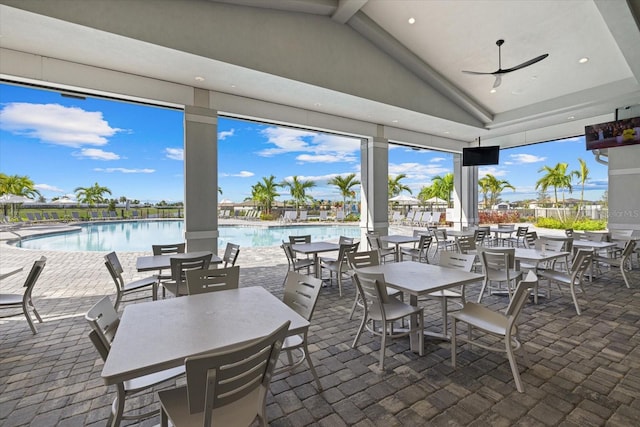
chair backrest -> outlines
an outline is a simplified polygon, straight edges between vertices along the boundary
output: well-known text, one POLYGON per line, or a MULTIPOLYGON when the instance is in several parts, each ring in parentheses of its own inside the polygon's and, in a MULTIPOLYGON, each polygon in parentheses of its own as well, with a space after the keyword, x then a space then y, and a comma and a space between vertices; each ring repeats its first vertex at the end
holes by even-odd
POLYGON ((605 233, 598 233, 586 231, 585 233, 584 233, 588 240, 593 241, 607 241, 608 237, 609 236, 605 233))
POLYGON ((25 288, 23 300, 27 301, 31 299, 31 295, 34 287, 40 275, 46 264, 47 258, 43 256, 38 260, 36 260, 32 266, 30 271, 25 280, 24 286, 25 288))
POLYGON ((517 227, 516 236, 518 238, 524 238, 526 234, 528 231, 528 227, 526 226, 519 226, 517 227))
POLYGON ((255 401, 246 406, 247 426, 255 417, 257 409, 264 405, 269 385, 284 339, 287 334, 290 322, 287 321, 266 337, 234 349, 222 351, 191 357, 185 359, 188 402, 190 413, 196 413, 203 412, 204 416, 203 425, 210 426, 213 409, 233 403, 255 392, 255 401))
POLYGON ((34 212, 35 219, 38 221, 42 221, 43 219, 40 213, 36 212, 35 214, 34 212))
POLYGON ((91 327, 98 335, 100 341, 108 353, 120 322, 120 319, 115 309, 110 300, 109 296, 105 296, 98 301, 85 315, 85 318, 91 327))
POLYGON ((631 256, 635 249, 637 242, 636 240, 628 240, 625 245, 623 250, 621 254, 621 259, 624 260, 631 256))
POLYGON ((417 249, 425 254, 425 258, 427 256, 428 252, 433 241, 433 237, 431 235, 421 234, 417 249))
POLYGON ((476 245, 477 246, 478 246, 482 245, 487 237, 489 232, 488 229, 484 228, 479 228, 474 231, 474 238, 476 245))
POLYGON ((364 267, 380 265, 380 261, 379 252, 376 250, 371 251, 347 253, 347 261, 348 265, 351 270, 364 267))
POLYGON ((464 271, 471 272, 476 256, 472 254, 457 253, 452 251, 443 251, 440 255, 439 265, 445 267, 452 268, 456 268, 464 271))
POLYGON ((433 234, 437 242, 443 242, 447 240, 447 233, 446 229, 445 229, 438 228, 433 230, 433 234))
POLYGON ((186 271, 187 293, 190 295, 232 289, 237 289, 239 286, 239 266, 224 267, 226 268, 193 270, 186 271))
POLYGON ((340 209, 336 211, 336 220, 340 221, 344 220, 345 215, 343 210, 340 209))
POLYGON ((347 257, 349 253, 353 253, 357 252, 359 246, 359 242, 355 243, 349 244, 344 244, 340 245, 340 247, 337 260, 341 260, 344 265, 346 266, 347 262, 347 257))
POLYGON ((482 264, 486 274, 486 270, 507 270, 515 268, 515 248, 501 248, 497 249, 489 248, 484 248, 480 253, 482 264))
POLYGON ((50 217, 48 212, 43 212, 43 214, 42 214, 45 220, 51 220, 52 218, 50 217))
POLYGON ((565 229, 565 235, 568 237, 573 238, 574 236, 574 230, 572 228, 569 228, 565 229))
POLYGON ((512 327, 515 323, 523 307, 530 296, 530 289, 535 288, 535 284, 537 283, 538 279, 536 275, 533 271, 529 271, 525 279, 521 280, 518 284, 511 300, 505 312, 508 320, 508 326, 506 330, 510 331, 512 327))
POLYGON ((587 269, 590 267, 594 256, 593 251, 589 249, 579 249, 575 254, 571 265, 570 272, 573 281, 579 280, 587 269))
POLYGON ((290 235, 289 238, 289 243, 293 245, 294 244, 299 244, 310 243, 311 241, 311 235, 290 235))
POLYGON ((227 243, 223 257, 224 267, 234 266, 239 254, 240 250, 240 246, 236 244, 231 243, 227 243))
POLYGON ((291 248, 291 243, 285 242, 283 239, 281 247, 284 251, 288 261, 290 270, 293 265, 295 258, 294 254, 291 248))
POLYGON ((476 242, 473 236, 461 236, 456 238, 456 243, 458 250, 458 252, 462 254, 466 254, 470 251, 476 250, 476 242))
POLYGON ((370 232, 367 232, 366 236, 369 246, 372 250, 377 250, 381 248, 382 247, 380 239, 380 235, 376 232, 368 231, 370 232))
POLYGON ((499 223, 498 225, 498 229, 508 230, 512 230, 515 228, 515 224, 509 224, 499 223))
POLYGON ((542 250, 552 252, 561 252, 565 244, 565 240, 553 239, 546 239, 542 238, 535 241, 535 248, 538 250, 542 250))
POLYGON ((178 285, 186 281, 186 271, 195 270, 208 269, 212 256, 210 253, 202 256, 183 258, 185 257, 170 257, 171 273, 171 277, 174 282, 178 284, 178 285))
POLYGON ((378 308, 384 319, 387 315, 384 311, 384 304, 390 302, 390 297, 388 296, 386 282, 383 273, 366 273, 356 268, 354 276, 356 285, 358 287, 367 311, 374 307, 378 308))
POLYGON ((316 278, 291 271, 286 275, 283 302, 301 316, 310 321, 314 312, 321 287, 323 283, 321 279, 316 278))
POLYGON ((76 211, 72 211, 71 213, 72 217, 74 220, 78 220, 79 222, 80 218, 79 213, 76 211))
POLYGON ((536 240, 538 239, 537 232, 533 231, 531 232, 527 232, 524 238, 524 241, 525 247, 530 248, 534 248, 536 240))
POLYGON ((327 220, 328 216, 328 212, 326 211, 320 211, 319 214, 319 220, 322 221, 327 220))
POLYGON ((308 211, 304 210, 301 210, 299 216, 299 220, 302 221, 306 221, 308 216, 308 211))
POLYGON ((57 221, 61 219, 60 218, 57 212, 52 212, 51 215, 53 220, 57 221))
POLYGON ((354 238, 345 236, 340 236, 339 239, 339 243, 340 245, 345 244, 353 244, 354 242, 354 238))
POLYGON ((185 243, 176 243, 174 244, 170 244, 152 245, 153 255, 165 255, 172 254, 185 253, 186 245, 185 243))
POLYGON ((105 265, 109 272, 115 284, 117 289, 120 291, 124 289, 125 283, 123 277, 122 278, 123 269, 119 260, 115 252, 111 252, 104 256, 105 261, 105 265))

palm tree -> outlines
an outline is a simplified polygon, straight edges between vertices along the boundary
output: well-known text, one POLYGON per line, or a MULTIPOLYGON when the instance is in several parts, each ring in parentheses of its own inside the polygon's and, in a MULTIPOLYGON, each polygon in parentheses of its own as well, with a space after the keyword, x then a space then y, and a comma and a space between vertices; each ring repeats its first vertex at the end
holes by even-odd
POLYGON ((388 178, 388 194, 389 198, 397 196, 403 191, 408 191, 411 195, 412 193, 411 189, 406 185, 399 182, 403 179, 406 178, 406 174, 402 173, 397 175, 393 179, 390 175, 388 178))
POLYGON ((97 204, 106 202, 105 194, 112 194, 111 190, 107 187, 101 186, 96 182, 93 186, 89 187, 77 187, 74 191, 79 202, 88 204, 91 207, 97 204))
POLYGON ((270 214, 274 199, 280 195, 277 191, 277 189, 280 185, 275 182, 275 176, 271 175, 270 177, 263 177, 261 181, 251 187, 251 199, 260 204, 264 209, 265 213, 270 214))
MULTIPOLYGON (((40 192, 36 189, 33 181, 27 176, 11 175, 7 175, 3 173, 0 173, 0 195, 9 194, 17 195, 32 198, 36 196, 41 196, 40 192)), ((11 204, 11 212, 12 216, 16 214, 16 204, 11 204)), ((4 215, 7 216, 7 204, 4 207, 4 215)))
POLYGON ((568 189, 571 194, 572 190, 572 186, 571 183, 573 176, 577 176, 579 172, 575 171, 567 173, 568 163, 562 162, 553 167, 554 168, 544 165, 538 172, 545 172, 545 175, 536 182, 536 189, 540 188, 542 191, 546 191, 550 187, 552 187, 554 191, 554 204, 557 209, 558 206, 558 189, 562 190, 563 202, 564 205, 564 189, 568 189))
POLYGON ((316 185, 314 181, 302 181, 298 179, 298 176, 293 176, 291 181, 283 181, 278 185, 283 188, 288 187, 291 195, 294 201, 296 208, 296 213, 299 215, 300 205, 304 204, 308 201, 312 201, 313 197, 306 194, 306 190, 312 188, 316 185))
POLYGON ((578 209, 577 216, 579 216, 584 202, 584 190, 585 184, 588 179, 589 171, 585 161, 581 158, 577 158, 580 164, 579 170, 575 171, 578 178, 578 181, 581 185, 581 189, 580 204, 578 209))
POLYGON ((329 185, 333 185, 337 186, 343 199, 343 213, 346 208, 346 203, 347 199, 351 197, 355 197, 355 191, 352 190, 352 187, 356 186, 362 183, 356 179, 356 173, 352 173, 345 176, 338 176, 331 178, 328 182, 329 185))
POLYGON ((443 176, 436 175, 432 178, 433 196, 443 199, 447 201, 447 207, 449 207, 451 200, 451 194, 454 188, 454 177, 453 173, 448 173, 443 176))
POLYGON ((489 207, 496 205, 499 201, 500 195, 504 189, 509 188, 515 191, 515 187, 514 187, 506 180, 499 180, 493 174, 488 174, 479 181, 484 196, 486 205, 486 195, 484 185, 489 194, 489 207), (482 185, 480 182, 482 180, 482 185))
POLYGON ((489 207, 488 193, 490 192, 490 186, 489 177, 488 179, 486 175, 485 177, 481 178, 478 180, 478 184, 480 188, 480 192, 482 193, 483 197, 483 199, 484 209, 488 209, 489 207))

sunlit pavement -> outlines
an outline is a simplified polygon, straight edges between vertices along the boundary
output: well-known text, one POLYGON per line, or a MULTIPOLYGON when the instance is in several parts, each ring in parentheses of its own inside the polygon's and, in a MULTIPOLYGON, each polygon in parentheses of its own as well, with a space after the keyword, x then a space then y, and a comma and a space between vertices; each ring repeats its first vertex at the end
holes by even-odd
MULTIPOLYGON (((570 296, 552 288, 550 299, 541 299, 540 305, 527 304, 521 319, 521 332, 531 363, 528 367, 521 356, 517 358, 526 391, 518 394, 505 355, 459 347, 459 368, 451 369, 448 342, 428 340, 423 358, 409 351, 408 340, 400 339, 388 345, 384 374, 377 369, 379 340, 364 334, 357 349, 350 349, 360 318, 348 319, 355 291, 349 279, 344 281, 344 296, 340 299, 336 286, 323 288, 310 330, 311 354, 325 391, 317 393, 310 373, 302 367, 293 373, 274 377, 268 399, 268 418, 271 426, 369 426, 422 425, 525 426, 548 425, 578 426, 593 425, 625 426, 638 425, 640 414, 640 269, 636 260, 631 275, 632 289, 626 288, 618 271, 608 272, 592 283, 586 283, 586 295, 578 295, 584 313, 577 317, 570 296)), ((101 296, 114 294, 114 286, 103 263, 103 252, 51 252, 19 249, 0 242, 0 263, 4 266, 24 266, 24 271, 1 281, 0 293, 19 293, 31 264, 43 254, 48 262, 34 290, 34 301, 45 322, 37 325, 38 335, 32 335, 23 315, 0 319, 0 426, 84 426, 105 424, 116 390, 104 386, 99 374, 103 365, 88 338, 89 329, 82 316, 101 296)), ((262 286, 281 298, 282 282, 287 270, 286 259, 280 247, 266 248, 242 248, 238 262, 241 267, 241 286, 262 286)), ((426 304, 426 325, 436 332, 441 326, 439 302, 426 304)), ((119 253, 128 280, 136 277, 135 258, 143 253, 119 253)), ((133 407, 158 403, 152 391, 128 402, 133 407)), ((508 300, 494 295, 482 300, 495 308, 504 308, 508 300)), ((479 285, 468 286, 469 299, 477 298, 479 285)), ((159 424, 158 417, 144 421, 143 426, 159 424)), ((392 229, 392 232, 410 233, 410 229, 392 229)), ((13 238, 2 232, 1 240, 13 238)))

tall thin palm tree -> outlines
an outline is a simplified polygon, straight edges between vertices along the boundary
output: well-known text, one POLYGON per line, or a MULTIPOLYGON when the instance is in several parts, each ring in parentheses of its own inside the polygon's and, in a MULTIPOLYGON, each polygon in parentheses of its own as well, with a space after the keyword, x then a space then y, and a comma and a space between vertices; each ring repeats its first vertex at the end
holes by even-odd
POLYGON ((101 186, 96 182, 93 186, 87 187, 78 187, 74 189, 74 193, 76 193, 77 200, 82 203, 85 203, 92 207, 97 204, 106 202, 105 194, 112 194, 111 190, 107 187, 101 186))
MULTIPOLYGON (((487 174, 482 178, 483 184, 487 187, 489 195, 489 207, 496 205, 499 201, 501 193, 504 189, 509 188, 515 191, 516 189, 506 180, 500 180, 491 174, 487 174)), ((479 184, 480 186, 480 179, 479 184)))
POLYGON ((280 195, 277 191, 277 189, 280 185, 275 182, 275 175, 270 175, 272 176, 262 178, 262 181, 252 186, 252 194, 251 198, 262 206, 267 214, 271 213, 273 201, 280 195))
MULTIPOLYGON (((0 195, 9 194, 18 195, 34 199, 37 196, 41 196, 40 192, 36 189, 33 181, 28 176, 12 175, 8 175, 0 172, 0 195)), ((20 204, 15 204, 11 203, 11 215, 15 216, 17 211, 16 207, 20 204)), ((7 216, 7 206, 5 203, 4 208, 4 215, 7 216)))
POLYGON ((480 192, 482 193, 483 197, 483 201, 484 209, 488 209, 489 207, 489 202, 488 195, 490 191, 490 178, 486 177, 490 174, 488 174, 483 177, 479 179, 478 180, 478 184, 480 188, 480 192))
POLYGON ((448 173, 442 176, 437 175, 432 178, 433 193, 435 197, 441 198, 447 201, 447 207, 449 207, 451 202, 451 194, 454 188, 454 177, 453 173, 448 173))
POLYGON ((388 176, 388 194, 389 198, 391 198, 399 195, 401 192, 406 191, 412 194, 410 187, 400 182, 402 179, 406 178, 406 174, 402 173, 394 177, 388 176))
POLYGON ((576 219, 580 215, 582 208, 584 204, 584 192, 585 184, 588 179, 589 174, 589 170, 585 162, 582 158, 578 158, 580 166, 576 173, 577 178, 578 176, 578 181, 581 185, 581 189, 580 204, 576 215, 576 219))
POLYGON ((346 208, 347 199, 351 197, 355 197, 355 192, 352 188, 355 186, 359 185, 362 183, 356 179, 356 173, 352 173, 344 176, 338 176, 331 178, 328 182, 329 185, 334 185, 338 188, 340 193, 343 198, 343 213, 346 208))
POLYGON ((289 188, 291 197, 294 201, 296 208, 296 213, 299 214, 300 209, 300 205, 304 204, 308 201, 312 201, 313 197, 306 194, 307 190, 316 186, 315 182, 311 180, 305 181, 300 180, 297 176, 293 176, 291 181, 282 181, 279 185, 284 188, 289 188))
POLYGON ((561 162, 552 167, 544 166, 538 171, 546 174, 536 182, 536 189, 540 188, 541 190, 546 191, 550 186, 554 191, 554 204, 557 209, 558 206, 558 190, 561 190, 564 205, 564 190, 566 189, 571 193, 573 188, 571 183, 574 176, 577 176, 578 172, 575 171, 567 172, 568 167, 568 163, 561 162))

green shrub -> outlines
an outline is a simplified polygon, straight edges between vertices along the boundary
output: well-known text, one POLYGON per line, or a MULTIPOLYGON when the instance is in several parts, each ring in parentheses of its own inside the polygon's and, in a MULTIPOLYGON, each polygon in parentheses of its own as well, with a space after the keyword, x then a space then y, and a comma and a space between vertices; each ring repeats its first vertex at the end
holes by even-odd
POLYGON ((564 222, 554 218, 538 218, 535 226, 539 228, 560 229, 564 229, 571 228, 575 230, 592 231, 602 230, 606 229, 607 224, 605 220, 582 219, 577 221, 568 221, 564 222))

